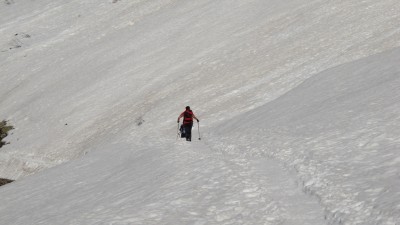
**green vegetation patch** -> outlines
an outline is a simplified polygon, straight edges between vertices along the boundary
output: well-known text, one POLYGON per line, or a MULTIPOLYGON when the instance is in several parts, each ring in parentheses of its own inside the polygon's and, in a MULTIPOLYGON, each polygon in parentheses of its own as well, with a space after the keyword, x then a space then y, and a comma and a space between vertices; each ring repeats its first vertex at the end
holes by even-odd
POLYGON ((3 145, 8 144, 2 140, 5 139, 3 138, 7 137, 9 131, 15 128, 12 127, 14 126, 7 125, 7 121, 4 120, 0 122, 0 149, 3 145))

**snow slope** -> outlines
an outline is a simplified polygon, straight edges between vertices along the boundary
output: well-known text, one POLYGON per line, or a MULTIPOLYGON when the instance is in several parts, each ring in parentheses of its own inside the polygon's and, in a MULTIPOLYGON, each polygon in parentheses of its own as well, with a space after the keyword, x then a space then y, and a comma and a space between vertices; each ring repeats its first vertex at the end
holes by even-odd
POLYGON ((199 109, 198 114, 204 118, 207 126, 222 118, 228 118, 264 104, 286 92, 317 72, 336 65, 399 46, 398 7, 397 1, 357 1, 335 2, 294 0, 283 3, 279 1, 226 1, 186 1, 120 1, 116 3, 92 1, 46 1, 25 3, 18 1, 10 5, 2 5, 1 54, 2 81, 1 86, 1 117, 11 120, 17 129, 10 141, 14 144, 2 150, 1 161, 10 163, 2 163, 0 170, 5 177, 16 178, 77 157, 112 134, 121 135, 121 130, 136 130, 135 120, 145 119, 150 126, 170 127, 174 116, 187 104, 199 109), (21 43, 22 48, 12 49, 16 41, 21 43), (30 39, 14 35, 20 34, 30 34, 30 39))
POLYGON ((344 221, 349 224, 397 224, 400 220, 400 157, 398 153, 400 146, 400 67, 398 63, 400 59, 400 48, 327 70, 310 78, 296 88, 274 101, 236 118, 217 130, 215 145, 222 151, 244 155, 260 156, 273 158, 296 170, 304 187, 304 191, 317 196, 330 213, 333 220, 344 221), (220 134, 224 134, 225 141, 221 142, 220 134), (226 148, 234 143, 234 147, 226 148))
POLYGON ((398 163, 395 152, 398 148, 398 50, 393 50, 400 45, 400 5, 395 0, 373 1, 315 1, 295 0, 210 1, 148 0, 126 1, 30 1, 24 2, 15 0, 11 5, 0 5, 0 64, 1 72, 0 95, 0 118, 8 119, 17 128, 8 139, 11 143, 0 150, 0 177, 21 180, 0 189, 4 204, 0 205, 0 218, 8 224, 306 224, 395 224, 399 220, 398 163), (189 144, 175 140, 176 118, 186 105, 190 104, 201 121, 203 141, 189 144))

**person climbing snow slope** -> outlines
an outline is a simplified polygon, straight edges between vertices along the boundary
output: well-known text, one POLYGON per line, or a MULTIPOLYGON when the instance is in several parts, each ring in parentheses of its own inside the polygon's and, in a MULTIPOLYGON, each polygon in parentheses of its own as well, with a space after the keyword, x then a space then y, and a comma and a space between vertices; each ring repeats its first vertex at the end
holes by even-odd
POLYGON ((193 112, 188 105, 186 108, 184 112, 182 112, 178 118, 177 123, 179 123, 181 118, 183 117, 183 127, 186 139, 186 141, 191 141, 191 134, 193 123, 193 119, 196 119, 198 123, 199 121, 199 119, 195 116, 193 112))

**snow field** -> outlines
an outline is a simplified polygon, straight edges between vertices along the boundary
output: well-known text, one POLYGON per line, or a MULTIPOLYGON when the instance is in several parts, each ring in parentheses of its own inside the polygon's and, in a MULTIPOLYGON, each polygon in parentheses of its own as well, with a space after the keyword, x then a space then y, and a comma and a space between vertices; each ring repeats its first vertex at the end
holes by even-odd
POLYGON ((188 1, 171 0, 105 1, 15 1, 13 5, 0 5, 0 77, 0 117, 9 120, 16 129, 8 139, 11 143, 0 150, 0 176, 19 180, 0 189, 4 204, 0 204, 0 219, 7 224, 314 224, 396 224, 399 219, 398 163, 399 85, 398 61, 400 6, 395 0, 326 2, 321 0, 261 1, 204 0, 188 1), (176 118, 186 105, 190 104, 201 121, 203 142, 183 143, 175 140, 176 118))
POLYGON ((30 224, 49 223, 50 219, 60 224, 213 224, 296 224, 300 222, 304 224, 323 224, 322 212, 318 212, 319 207, 316 201, 302 194, 289 174, 275 162, 264 159, 254 159, 250 162, 246 159, 220 155, 216 157, 200 142, 186 143, 182 142, 172 143, 159 150, 160 143, 149 142, 149 150, 138 147, 134 151, 120 143, 112 148, 118 147, 120 154, 111 154, 103 150, 90 153, 83 158, 60 166, 61 170, 49 170, 2 188, 2 193, 6 196, 2 210, 2 221, 17 224, 30 224), (35 195, 47 187, 53 187, 44 195, 35 195), (14 201, 26 202, 23 207, 13 206, 14 201), (69 202, 57 208, 52 207, 58 202, 69 202), (24 186, 31 183, 35 184, 28 191, 24 186), (31 210, 29 214, 23 213, 27 210, 31 210))
POLYGON ((299 175, 305 192, 317 197, 326 208, 328 220, 340 223, 357 224, 395 224, 399 219, 400 192, 398 188, 399 162, 397 151, 400 146, 399 136, 400 132, 399 124, 400 118, 398 113, 400 94, 400 69, 396 62, 400 59, 400 49, 390 51, 337 67, 316 75, 275 101, 254 110, 227 123, 217 130, 217 134, 225 134, 225 143, 218 138, 214 139, 215 146, 223 152, 235 152, 242 155, 267 156, 277 159, 290 168, 294 168, 299 175), (227 144, 233 148, 226 148, 227 144))

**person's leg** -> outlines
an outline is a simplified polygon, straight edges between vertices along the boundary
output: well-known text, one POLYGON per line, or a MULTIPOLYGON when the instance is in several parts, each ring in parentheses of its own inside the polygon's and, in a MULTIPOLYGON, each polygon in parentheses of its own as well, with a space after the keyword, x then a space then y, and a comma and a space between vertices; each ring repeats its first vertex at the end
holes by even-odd
POLYGON ((185 126, 185 136, 187 141, 191 141, 191 136, 192 124, 188 124, 186 125, 185 126))

